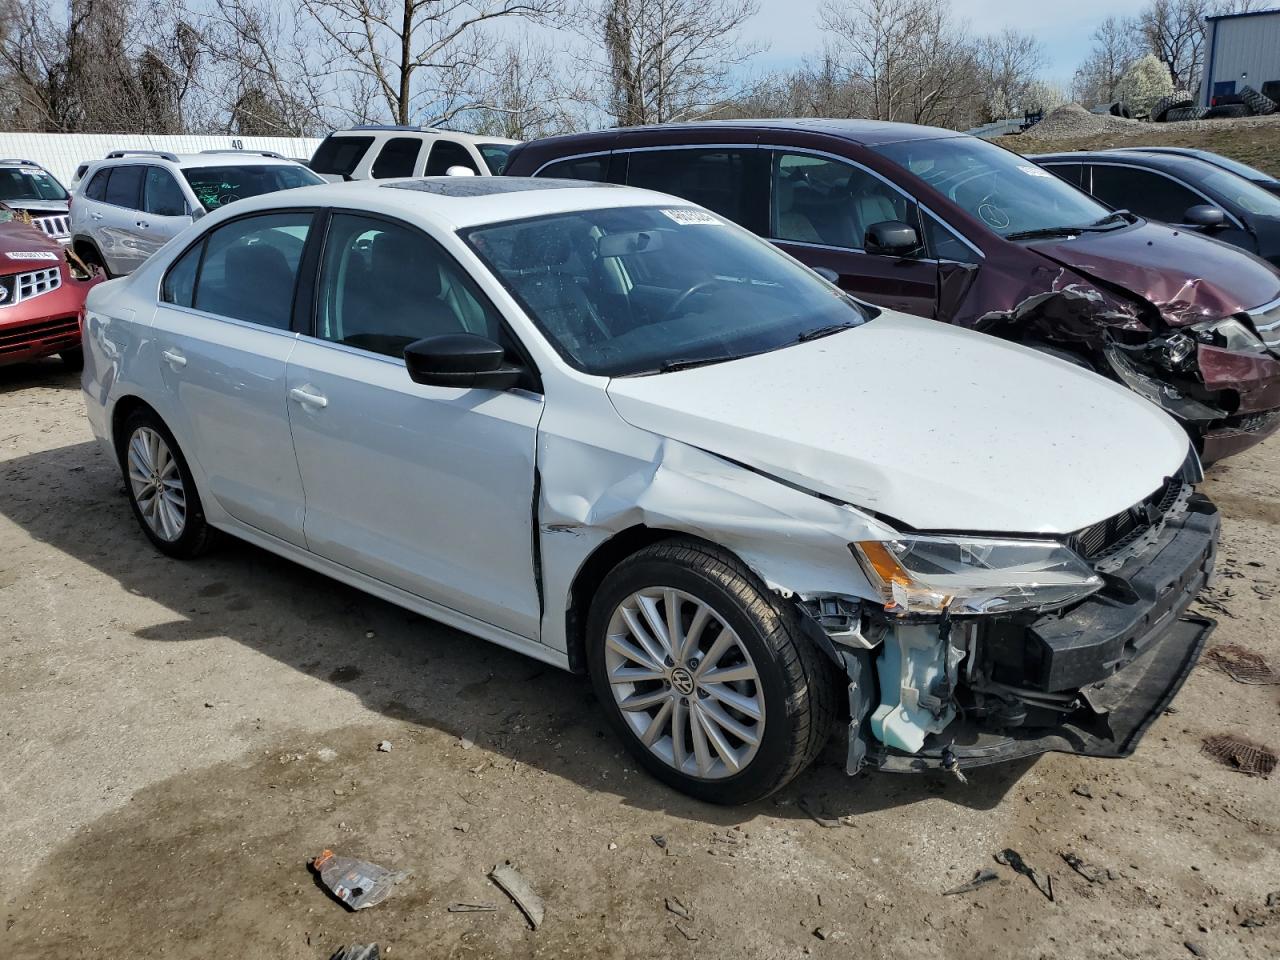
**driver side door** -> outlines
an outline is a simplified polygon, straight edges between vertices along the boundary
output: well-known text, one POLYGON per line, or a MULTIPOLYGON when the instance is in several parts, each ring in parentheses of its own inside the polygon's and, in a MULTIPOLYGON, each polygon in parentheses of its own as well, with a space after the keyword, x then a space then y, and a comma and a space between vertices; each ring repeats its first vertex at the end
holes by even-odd
POLYGON ((288 364, 285 387, 294 447, 305 496, 304 535, 310 552, 427 600, 528 639, 537 639, 540 611, 532 553, 536 436, 544 401, 534 382, 506 391, 424 385, 411 381, 402 355, 405 345, 436 334, 474 333, 516 348, 497 311, 445 248, 421 231, 401 222, 363 214, 333 213, 329 219, 317 278, 312 335, 300 336, 288 364))
POLYGON ((931 319, 936 318, 938 291, 938 263, 929 258, 923 242, 918 255, 899 257, 867 253, 864 247, 865 232, 874 223, 895 220, 904 222, 921 232, 918 207, 914 201, 875 174, 846 160, 800 151, 773 150, 771 166, 770 240, 808 266, 834 270, 841 288, 867 302, 931 319))

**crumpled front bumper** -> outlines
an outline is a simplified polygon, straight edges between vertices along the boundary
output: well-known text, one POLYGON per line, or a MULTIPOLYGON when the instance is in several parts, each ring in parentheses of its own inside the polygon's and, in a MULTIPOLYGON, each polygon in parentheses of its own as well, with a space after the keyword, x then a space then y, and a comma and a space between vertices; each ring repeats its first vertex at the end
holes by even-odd
MULTIPOLYGON (((1181 688, 1216 624, 1212 619, 1186 614, 1187 608, 1211 578, 1220 523, 1216 509, 1205 497, 1193 497, 1191 510, 1166 526, 1153 546, 1112 574, 1112 586, 1062 614, 1049 614, 1023 621, 994 619, 977 627, 976 642, 969 654, 988 689, 1015 691, 1030 704, 1060 703, 1061 709, 1032 710, 1033 716, 1055 715, 1054 722, 1001 723, 979 711, 962 710, 960 718, 926 739, 922 750, 909 754, 871 740, 864 762, 890 772, 916 772, 931 769, 965 769, 1054 751, 1101 757, 1127 757, 1181 688)), ((851 756, 864 748, 851 742, 851 756)))

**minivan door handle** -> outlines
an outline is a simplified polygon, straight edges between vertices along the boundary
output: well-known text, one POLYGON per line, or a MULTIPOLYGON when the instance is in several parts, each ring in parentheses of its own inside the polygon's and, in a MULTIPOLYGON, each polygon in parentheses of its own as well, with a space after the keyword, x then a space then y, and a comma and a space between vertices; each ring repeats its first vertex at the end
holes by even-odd
POLYGON ((301 405, 321 409, 327 406, 327 399, 324 395, 314 392, 315 388, 309 385, 290 389, 289 397, 301 405))
POLYGON ((149 223, 144 221, 136 221, 136 226, 141 229, 149 229, 149 223))
POLYGON ((103 214, 96 212, 92 212, 90 215, 91 219, 99 221, 103 219, 103 214))
POLYGON ((163 359, 176 369, 184 368, 187 364, 187 358, 179 351, 172 349, 167 349, 161 352, 163 359))

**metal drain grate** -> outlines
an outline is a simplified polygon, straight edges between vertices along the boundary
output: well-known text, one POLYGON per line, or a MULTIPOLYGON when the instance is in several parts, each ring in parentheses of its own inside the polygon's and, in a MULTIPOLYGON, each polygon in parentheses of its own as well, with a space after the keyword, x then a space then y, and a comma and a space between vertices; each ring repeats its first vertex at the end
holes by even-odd
POLYGON ((1277 756, 1272 750, 1239 737, 1228 735, 1216 735, 1203 740, 1202 751, 1224 765, 1252 776, 1268 776, 1275 770, 1277 763, 1277 756))
POLYGON ((1235 644, 1224 644, 1212 648, 1207 656, 1235 681, 1246 684, 1269 685, 1280 684, 1280 675, 1261 655, 1235 644))

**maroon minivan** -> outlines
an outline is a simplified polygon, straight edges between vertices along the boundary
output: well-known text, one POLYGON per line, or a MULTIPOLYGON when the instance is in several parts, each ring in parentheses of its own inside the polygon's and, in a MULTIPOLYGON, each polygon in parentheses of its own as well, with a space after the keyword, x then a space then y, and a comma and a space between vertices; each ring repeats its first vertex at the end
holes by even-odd
POLYGON ((1248 448, 1280 427, 1280 274, 1264 261, 1218 241, 1110 209, 1033 163, 992 143, 944 129, 874 121, 801 119, 706 122, 612 130, 535 140, 514 148, 506 175, 560 177, 645 187, 691 200, 751 229, 861 298, 876 304, 977 329, 1030 345, 1118 380, 1161 406, 1184 424, 1208 462, 1248 448))

